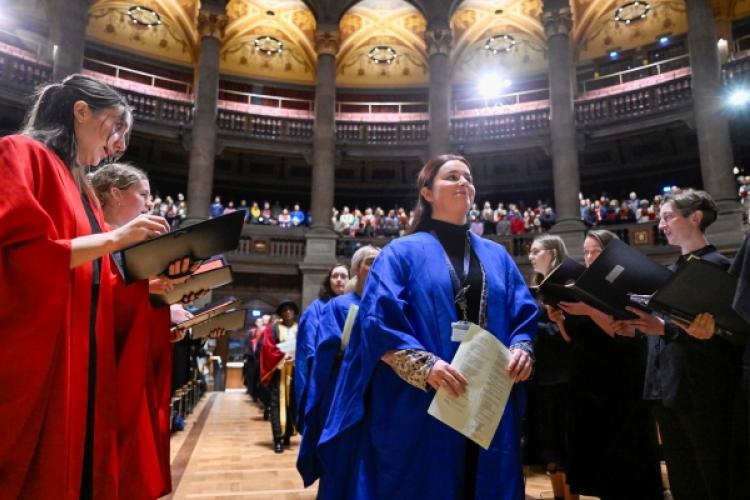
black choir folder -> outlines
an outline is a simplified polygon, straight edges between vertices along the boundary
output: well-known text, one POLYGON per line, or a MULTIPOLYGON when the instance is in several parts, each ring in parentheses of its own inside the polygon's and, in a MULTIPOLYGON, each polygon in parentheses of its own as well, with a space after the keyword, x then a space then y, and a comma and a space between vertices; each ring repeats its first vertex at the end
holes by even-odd
POLYGON ((129 283, 161 274, 166 270, 171 262, 189 255, 192 260, 200 261, 221 253, 233 250, 238 247, 244 221, 245 211, 239 210, 234 212, 178 229, 157 237, 126 248, 121 251, 125 282, 129 283))
POLYGON ((191 333, 192 339, 197 339, 207 337, 212 331, 220 328, 228 332, 236 330, 244 329, 245 325, 246 312, 245 309, 235 309, 214 317, 193 327, 191 333))
POLYGON ((212 290, 230 283, 233 281, 231 266, 227 265, 223 258, 208 262, 202 265, 184 282, 176 286, 169 292, 163 295, 151 295, 153 303, 164 305, 170 305, 180 302, 185 296, 203 291, 212 290))
POLYGON ((657 312, 690 323, 698 314, 708 312, 714 316, 716 324, 716 334, 736 343, 744 342, 748 334, 748 324, 733 310, 732 305, 737 285, 737 279, 715 264, 699 259, 690 259, 648 301, 647 306, 657 312))
POLYGON ((626 306, 639 307, 629 299, 629 294, 651 295, 669 281, 673 274, 669 269, 655 262, 636 249, 619 240, 613 240, 606 247, 599 257, 580 276, 575 282, 566 286, 582 301, 617 319, 635 319, 638 315, 626 310, 626 306))
POLYGON ((196 313, 192 318, 172 326, 172 330, 181 329, 185 329, 194 327, 215 317, 232 310, 239 309, 240 305, 240 301, 232 297, 221 302, 209 305, 208 307, 196 313))
POLYGON ((582 265, 567 256, 556 268, 552 270, 538 286, 531 286, 532 291, 543 303, 556 308, 560 302, 576 302, 581 300, 575 292, 565 285, 575 281, 587 269, 582 265))

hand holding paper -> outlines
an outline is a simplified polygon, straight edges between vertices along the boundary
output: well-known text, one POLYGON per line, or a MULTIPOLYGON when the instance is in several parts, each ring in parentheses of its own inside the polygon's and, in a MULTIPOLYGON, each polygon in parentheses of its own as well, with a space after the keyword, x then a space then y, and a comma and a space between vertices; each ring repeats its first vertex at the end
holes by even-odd
POLYGON ((474 441, 485 449, 489 447, 499 424, 513 386, 513 380, 508 372, 512 353, 493 335, 476 325, 472 324, 454 357, 451 366, 466 377, 468 384, 464 393, 457 397, 450 396, 443 387, 438 390, 428 410, 429 414, 474 441))

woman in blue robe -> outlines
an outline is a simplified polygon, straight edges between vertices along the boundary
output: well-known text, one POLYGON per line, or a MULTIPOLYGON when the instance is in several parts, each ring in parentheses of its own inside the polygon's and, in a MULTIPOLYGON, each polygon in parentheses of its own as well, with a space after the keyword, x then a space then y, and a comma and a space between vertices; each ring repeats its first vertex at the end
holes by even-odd
POLYGON ((479 324, 510 348, 512 354, 508 372, 515 381, 523 381, 530 375, 533 361, 531 344, 537 328, 537 306, 514 262, 502 246, 467 232, 466 215, 473 202, 475 193, 468 162, 460 156, 441 155, 425 164, 418 178, 419 197, 410 234, 391 242, 375 261, 368 278, 358 316, 359 328, 353 332, 340 372, 332 406, 317 449, 326 480, 319 490, 319 498, 379 499, 424 498, 457 499, 467 498, 521 500, 524 496, 520 448, 520 421, 523 408, 521 387, 515 386, 488 451, 482 448, 426 413, 437 387, 443 387, 451 396, 463 393, 468 381, 449 364, 460 342, 452 340, 453 323, 461 319, 479 324))
POLYGON ((325 306, 331 298, 341 295, 344 291, 349 275, 348 269, 344 265, 336 264, 330 269, 321 285, 318 296, 304 311, 299 321, 296 345, 294 375, 294 390, 296 406, 299 410, 296 424, 298 431, 303 432, 304 424, 302 416, 305 405, 308 379, 312 364, 312 356, 316 343, 316 335, 318 330, 320 317, 325 306))
POLYGON ((342 334, 349 310, 352 305, 359 307, 362 292, 369 269, 381 249, 368 245, 357 250, 352 257, 350 270, 352 278, 346 285, 347 293, 331 299, 325 306, 321 315, 312 358, 312 366, 307 387, 306 405, 301 411, 304 428, 297 463, 297 468, 304 481, 305 486, 309 486, 320 477, 320 469, 316 450, 320 434, 327 417, 334 391, 344 347, 342 343, 342 334))

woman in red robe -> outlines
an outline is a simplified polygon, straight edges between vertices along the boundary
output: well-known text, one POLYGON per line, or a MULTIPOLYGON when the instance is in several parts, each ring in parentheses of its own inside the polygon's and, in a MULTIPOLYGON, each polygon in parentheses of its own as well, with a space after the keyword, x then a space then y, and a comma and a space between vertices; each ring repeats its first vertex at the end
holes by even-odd
POLYGON ((9 382, 0 394, 0 498, 111 498, 117 487, 116 408, 112 392, 114 359, 110 270, 106 254, 169 230, 162 218, 144 215, 115 231, 99 234, 104 224, 99 207, 82 170, 124 151, 132 119, 126 100, 108 85, 86 76, 72 75, 62 82, 42 88, 28 116, 23 134, 0 138, 0 170, 4 182, 0 183, 0 322, 3 326, 3 348, 0 352, 0 378, 9 382))
MULTIPOLYGON (((154 499, 171 492, 171 481, 169 447, 169 401, 171 394, 172 351, 171 342, 182 337, 172 338, 170 331, 170 307, 151 304, 150 294, 164 294, 180 281, 158 276, 126 285, 116 269, 113 278, 115 282, 115 328, 117 376, 119 476, 129 478, 119 483, 119 497, 123 499, 154 499)), ((131 165, 112 162, 91 174, 91 182, 102 207, 106 223, 113 229, 121 227, 142 214, 147 214, 152 208, 149 182, 145 172, 131 165)), ((173 275, 189 270, 189 259, 171 264, 168 274, 173 275)))

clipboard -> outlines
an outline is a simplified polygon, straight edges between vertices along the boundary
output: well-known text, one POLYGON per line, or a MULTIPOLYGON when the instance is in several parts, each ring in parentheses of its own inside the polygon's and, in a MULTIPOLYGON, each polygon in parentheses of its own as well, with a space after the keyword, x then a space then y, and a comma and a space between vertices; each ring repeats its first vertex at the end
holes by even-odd
POLYGON ((185 321, 172 326, 172 330, 191 328, 210 319, 233 309, 238 309, 240 305, 240 301, 234 298, 230 298, 224 301, 210 306, 194 315, 194 317, 185 321))
POLYGON ((228 332, 245 328, 246 313, 245 309, 234 309, 213 317, 193 327, 191 333, 193 339, 207 338, 214 329, 221 328, 228 332))
POLYGON ((662 288, 658 290, 648 302, 648 307, 661 314, 690 323, 700 313, 708 312, 714 316, 716 325, 715 334, 735 343, 744 343, 747 338, 750 327, 734 310, 732 305, 737 285, 737 278, 715 264, 699 259, 693 259, 685 263, 662 288), (695 284, 700 284, 700 292, 695 291, 695 284))
POLYGON ((128 283, 162 274, 171 262, 187 256, 196 261, 204 260, 221 253, 233 250, 238 247, 244 221, 244 211, 238 211, 181 228, 121 250, 115 259, 121 261, 124 281, 128 283))
POLYGON ((185 282, 175 286, 171 291, 161 295, 151 295, 152 302, 161 305, 168 305, 179 303, 184 296, 203 290, 212 290, 233 282, 232 268, 222 259, 218 259, 200 266, 185 282))
POLYGON ((638 316, 624 308, 629 307, 643 307, 629 299, 629 294, 650 295, 667 283, 673 274, 670 270, 652 260, 638 250, 619 240, 613 240, 606 247, 602 253, 580 276, 575 283, 565 285, 584 302, 619 320, 628 319, 636 319, 638 316))

